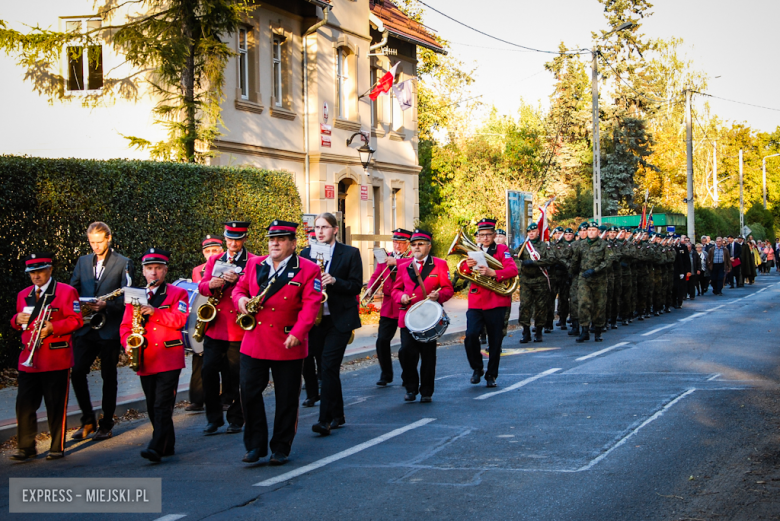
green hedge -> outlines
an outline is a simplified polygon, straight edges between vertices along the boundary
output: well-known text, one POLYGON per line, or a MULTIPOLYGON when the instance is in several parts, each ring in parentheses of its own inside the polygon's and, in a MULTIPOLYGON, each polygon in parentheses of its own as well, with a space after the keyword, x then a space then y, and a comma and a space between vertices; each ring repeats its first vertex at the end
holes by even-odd
MULTIPOLYGON (((189 164, 118 160, 101 161, 70 159, 47 159, 0 155, 0 202, 4 224, 0 230, 0 257, 3 261, 0 269, 4 291, 0 298, 0 367, 15 363, 20 345, 20 334, 10 327, 17 292, 30 284, 29 277, 24 273, 21 259, 32 250, 51 250, 58 256, 54 275, 57 280, 68 282, 77 257, 92 252, 84 233, 92 221, 104 221, 112 228, 114 249, 131 258, 138 267, 140 254, 153 245, 170 250, 173 255, 168 278, 189 277, 193 267, 203 262, 199 242, 206 233, 221 234, 223 221, 231 219, 252 221, 248 250, 257 253, 268 252, 263 230, 274 217, 301 222, 301 202, 292 174, 248 168, 224 168, 189 164)), ((136 283, 141 281, 141 272, 136 268, 136 283)))

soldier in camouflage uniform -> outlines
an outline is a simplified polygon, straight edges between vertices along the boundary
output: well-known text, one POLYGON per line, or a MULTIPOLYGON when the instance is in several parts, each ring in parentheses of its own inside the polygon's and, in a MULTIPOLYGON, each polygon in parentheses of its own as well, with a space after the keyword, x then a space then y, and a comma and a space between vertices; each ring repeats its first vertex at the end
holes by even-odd
MULTIPOLYGON (((579 325, 579 296, 578 292, 579 282, 579 267, 575 268, 571 263, 575 251, 581 248, 587 237, 588 222, 584 222, 580 224, 578 229, 579 239, 571 244, 570 253, 571 259, 569 259, 569 272, 571 277, 570 296, 570 312, 572 320, 572 327, 568 334, 570 336, 576 336, 580 334, 579 325)), ((584 327, 588 327, 587 323, 584 327)))
POLYGON ((570 299, 571 277, 569 274, 569 264, 571 256, 571 247, 574 243, 574 231, 570 228, 565 228, 563 237, 556 245, 555 254, 559 267, 563 268, 562 279, 558 294, 557 311, 560 320, 555 324, 563 330, 567 330, 567 319, 569 315, 570 307, 570 299))
POLYGON ((675 303, 675 283, 674 279, 675 271, 675 263, 678 254, 679 244, 674 236, 670 236, 670 238, 666 248, 666 258, 667 262, 666 271, 666 299, 665 299, 663 311, 667 313, 671 313, 671 308, 675 303))
POLYGON ((575 250, 572 257, 572 271, 579 273, 578 291, 579 295, 579 320, 582 325, 581 333, 576 342, 583 342, 589 339, 588 324, 593 323, 595 330, 595 341, 602 341, 601 334, 606 321, 606 299, 607 295, 606 276, 606 269, 612 261, 607 242, 599 237, 598 223, 592 222, 588 225, 587 238, 582 242, 582 246, 575 250))
POLYGON ((623 230, 626 234, 625 239, 621 247, 622 289, 620 299, 620 303, 622 326, 628 326, 632 321, 636 304, 636 274, 634 270, 634 266, 636 262, 636 243, 634 240, 634 235, 631 229, 624 227, 623 230))
POLYGON ((639 229, 640 241, 636 249, 636 294, 637 294, 635 311, 639 321, 643 321, 645 317, 649 316, 650 300, 651 291, 652 284, 650 266, 652 254, 651 251, 652 246, 648 239, 649 237, 645 231, 639 229))
POLYGON ((612 295, 607 297, 610 299, 608 305, 609 313, 607 317, 610 329, 617 329, 617 325, 618 315, 622 316, 621 299, 624 290, 623 285, 624 274, 623 269, 624 246, 623 241, 624 232, 620 231, 617 226, 612 226, 607 231, 609 244, 612 246, 613 262, 613 288, 612 295))
MULTIPOLYGON (((608 237, 608 227, 605 225, 599 225, 599 237, 606 243, 608 256, 610 261, 605 269, 606 275, 605 281, 607 290, 607 294, 605 304, 605 318, 607 322, 605 324, 604 331, 609 330, 608 321, 612 311, 612 300, 614 296, 614 276, 615 270, 614 266, 615 260, 615 250, 614 246, 608 237)), ((594 325, 591 324, 590 332, 595 332, 594 325)))
POLYGON ((552 252, 551 258, 553 262, 548 269, 548 274, 550 278, 550 283, 551 293, 548 304, 548 308, 544 330, 545 333, 552 333, 553 329, 553 323, 555 314, 556 298, 559 298, 560 289, 564 279, 568 278, 568 271, 557 259, 555 253, 558 243, 562 240, 563 234, 563 228, 559 226, 553 230, 551 239, 547 246, 552 252))
POLYGON ((547 317, 550 294, 550 283, 546 269, 555 262, 550 250, 544 242, 539 239, 539 231, 536 223, 530 223, 527 228, 527 240, 519 255, 520 265, 520 290, 521 306, 518 324, 523 327, 521 343, 528 343, 531 338, 530 327, 532 317, 535 325, 534 336, 534 342, 543 342, 543 330, 547 317))
POLYGON ((653 271, 652 316, 660 316, 662 309, 666 278, 665 274, 666 254, 666 248, 661 244, 662 238, 660 234, 654 234, 653 241, 653 271))

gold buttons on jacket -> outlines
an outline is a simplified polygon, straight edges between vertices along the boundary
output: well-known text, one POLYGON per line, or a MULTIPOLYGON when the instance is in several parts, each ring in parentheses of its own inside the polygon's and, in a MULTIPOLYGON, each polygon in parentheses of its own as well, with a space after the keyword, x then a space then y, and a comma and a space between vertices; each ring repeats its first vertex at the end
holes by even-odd
POLYGON ((272 312, 275 311, 275 308, 272 308, 271 310, 272 312))

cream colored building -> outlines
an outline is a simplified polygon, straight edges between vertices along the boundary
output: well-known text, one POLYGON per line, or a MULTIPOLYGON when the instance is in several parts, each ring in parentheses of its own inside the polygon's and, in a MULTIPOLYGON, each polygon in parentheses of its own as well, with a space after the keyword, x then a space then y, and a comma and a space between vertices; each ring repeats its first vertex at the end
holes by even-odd
MULTIPOLYGON (((361 248, 366 279, 373 267, 371 248, 380 245, 388 247, 392 228, 412 228, 418 218, 417 104, 404 112, 391 94, 372 103, 367 94, 374 83, 397 61, 396 83, 416 78, 417 46, 444 52, 428 30, 404 16, 390 0, 268 0, 260 3, 238 32, 230 38, 238 56, 227 64, 222 134, 213 146, 218 153, 210 162, 216 165, 248 165, 291 172, 297 182, 305 213, 344 212, 344 241, 361 248), (356 148, 364 143, 358 135, 350 148, 346 143, 349 137, 363 131, 375 152, 366 172, 361 165, 356 148)), ((121 58, 106 45, 90 52, 99 53, 101 67, 88 67, 86 63, 74 63, 64 55, 57 71, 48 71, 31 79, 12 57, 0 56, 6 117, 15 123, 3 126, 0 153, 48 157, 111 158, 147 158, 146 153, 128 147, 126 136, 138 136, 152 141, 164 139, 165 129, 153 123, 154 100, 142 86, 130 96, 101 100, 103 82, 133 74, 121 58)), ((35 0, 6 6, 0 18, 23 31, 23 24, 65 30, 102 23, 91 0, 35 0)))

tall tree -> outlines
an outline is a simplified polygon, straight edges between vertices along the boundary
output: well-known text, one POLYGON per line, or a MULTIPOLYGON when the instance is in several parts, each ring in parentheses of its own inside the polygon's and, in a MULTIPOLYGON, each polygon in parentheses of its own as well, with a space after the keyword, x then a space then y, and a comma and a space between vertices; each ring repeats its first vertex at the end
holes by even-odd
MULTIPOLYGON (((154 158, 193 162, 200 161, 208 152, 210 143, 219 135, 220 103, 223 98, 224 68, 233 51, 221 38, 235 33, 242 18, 252 7, 244 0, 129 0, 122 2, 107 0, 97 11, 104 23, 99 27, 63 32, 37 27, 26 33, 9 28, 7 23, 0 20, 0 49, 16 57, 19 64, 27 69, 29 77, 49 77, 58 83, 65 81, 52 73, 66 46, 71 54, 105 42, 126 59, 135 71, 143 71, 145 80, 158 101, 154 111, 158 122, 168 129, 168 141, 153 143, 141 137, 128 137, 132 145, 149 149, 154 158), (79 47, 67 45, 78 41, 79 47), (36 73, 42 69, 46 72, 42 75, 36 73)), ((121 95, 134 82, 126 78, 114 79, 107 77, 101 96, 121 95)))

